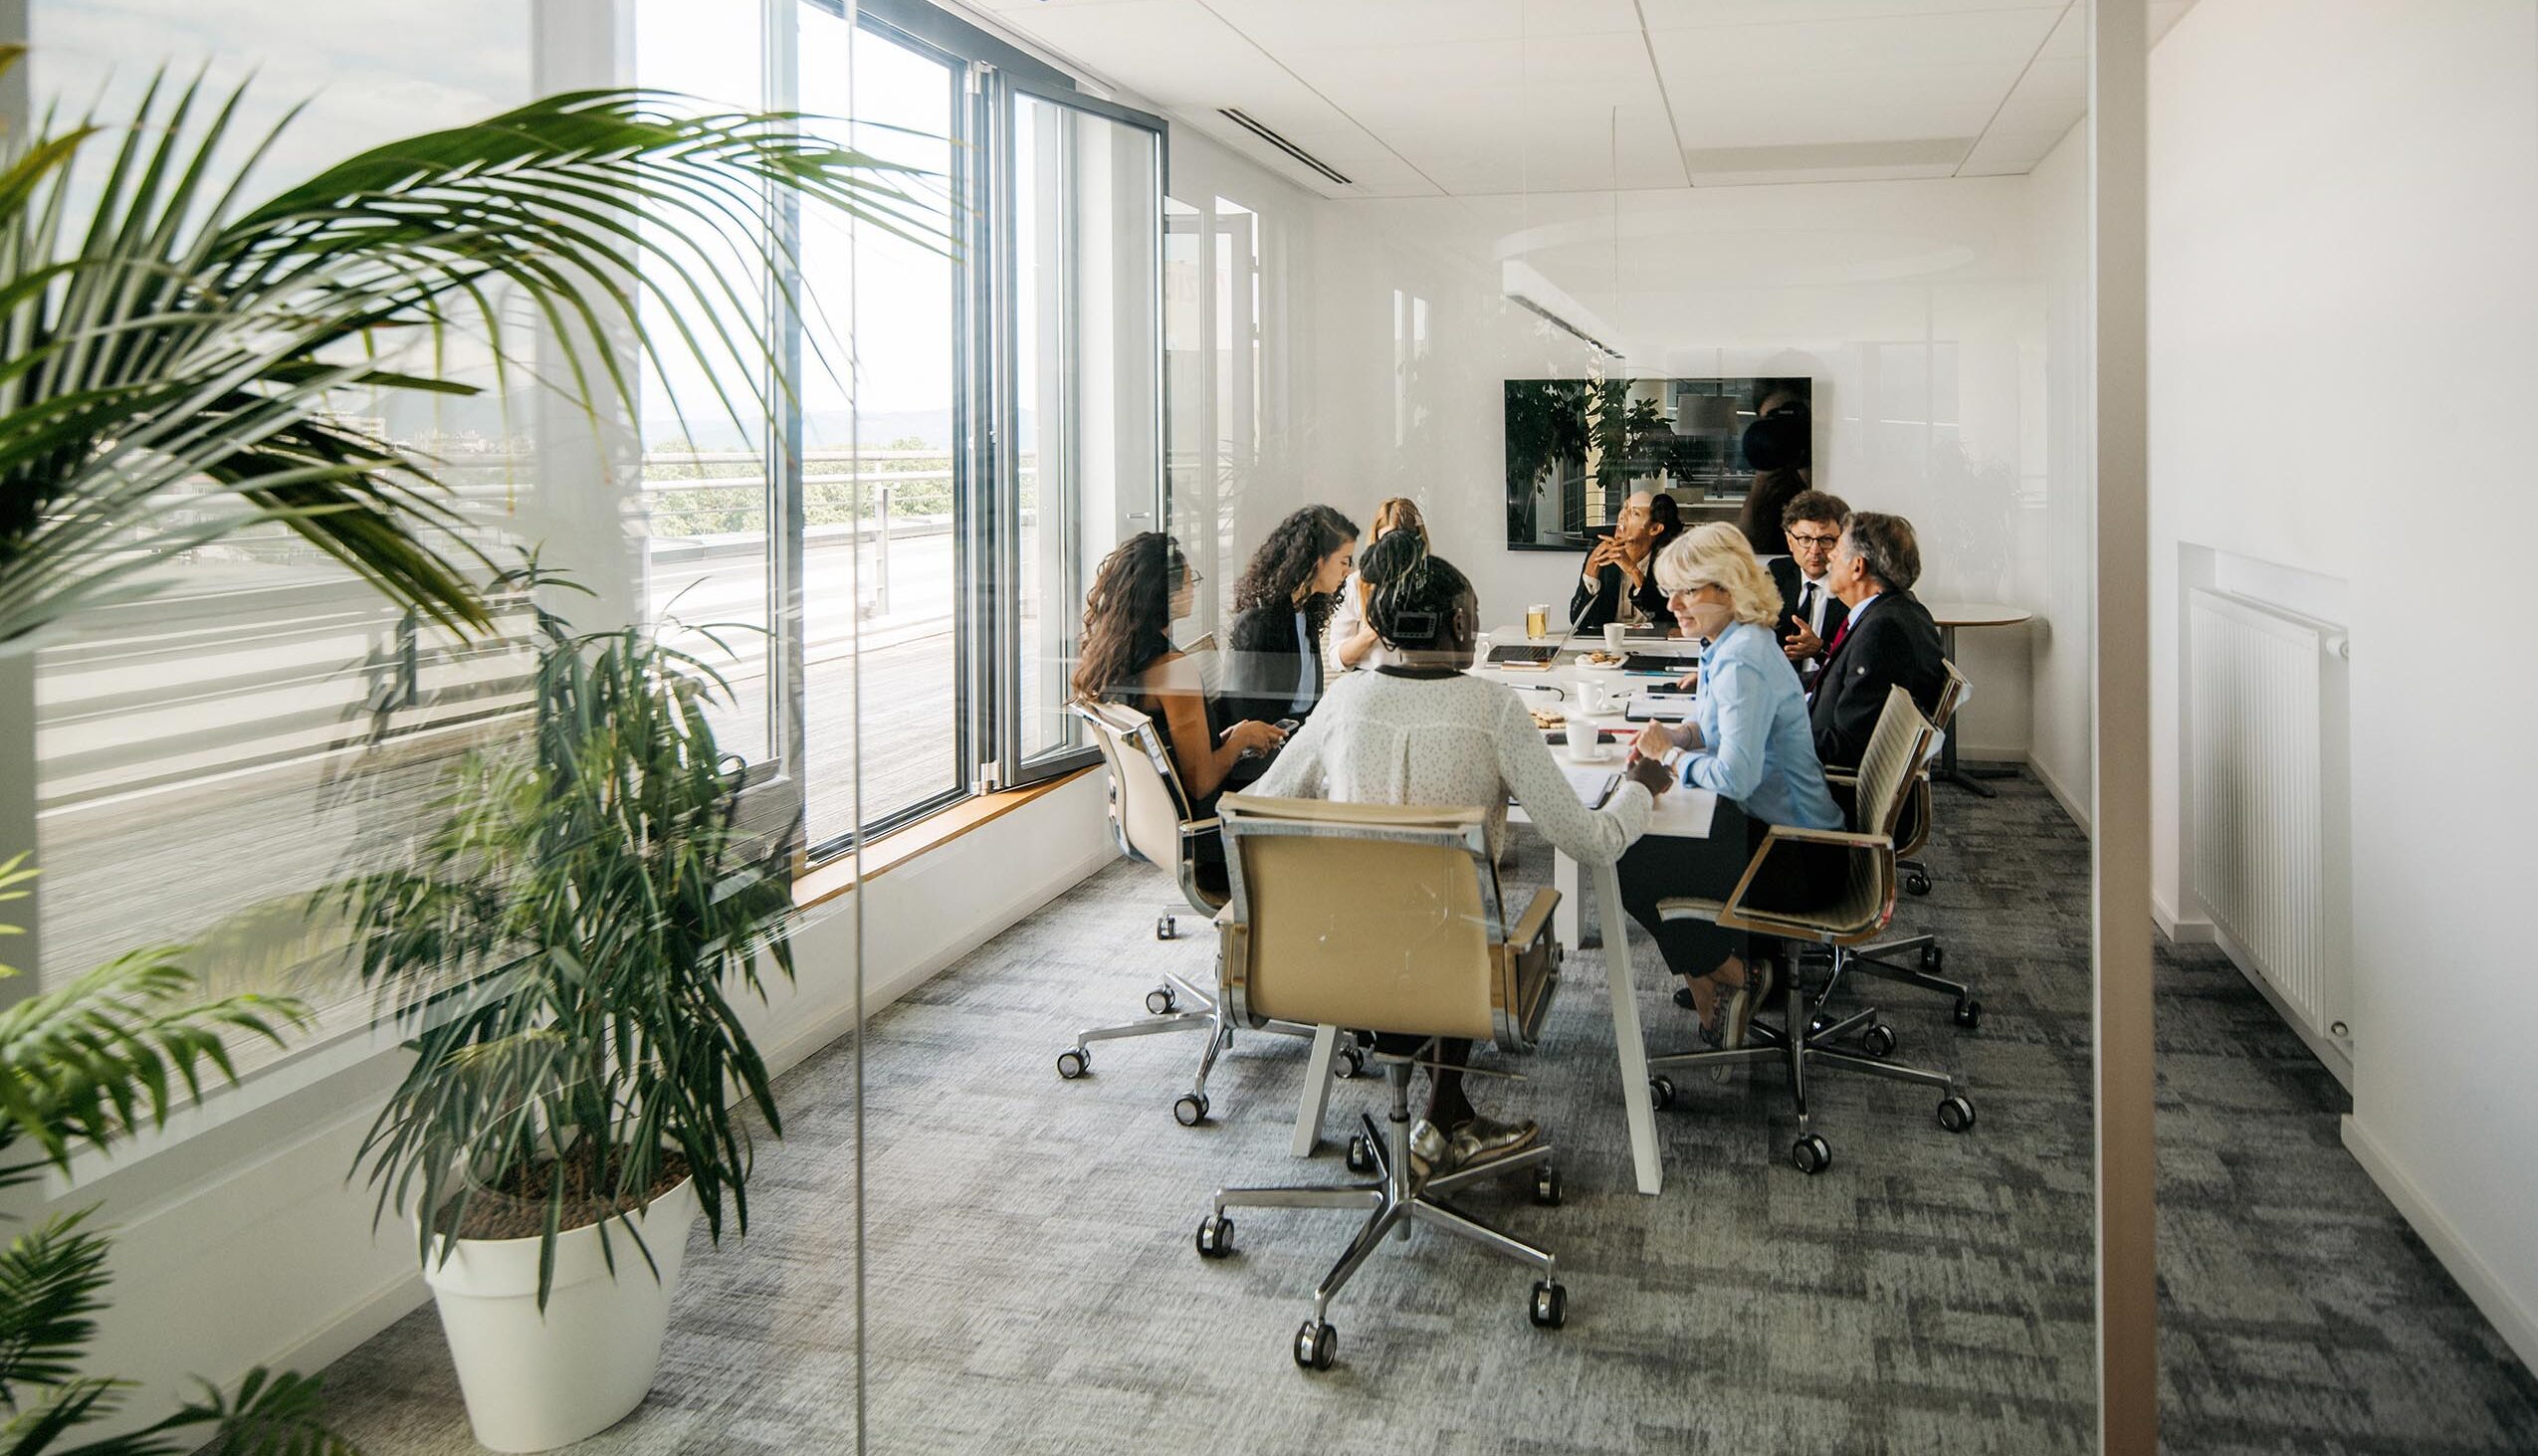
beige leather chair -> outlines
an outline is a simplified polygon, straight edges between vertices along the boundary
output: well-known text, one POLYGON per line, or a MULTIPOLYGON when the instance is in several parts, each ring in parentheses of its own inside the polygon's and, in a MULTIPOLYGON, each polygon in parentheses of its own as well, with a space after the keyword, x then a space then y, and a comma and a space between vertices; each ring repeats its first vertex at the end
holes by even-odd
MULTIPOLYGON (((1143 713, 1115 704, 1078 704, 1069 707, 1084 723, 1104 757, 1111 776, 1110 822, 1118 847, 1130 858, 1172 869, 1187 908, 1211 920, 1227 899, 1197 882, 1196 847, 1218 833, 1218 820, 1191 818, 1189 802, 1156 726, 1143 713)), ((1203 1032, 1207 1038, 1191 1086, 1173 1105, 1174 1118, 1185 1127, 1204 1123, 1211 1111, 1206 1082, 1233 1033, 1215 992, 1171 971, 1147 997, 1148 1016, 1130 1022, 1082 1029, 1056 1060, 1060 1077, 1072 1081, 1092 1071, 1090 1044, 1096 1041, 1186 1031, 1203 1032)), ((1346 1045, 1336 1051, 1334 1074, 1351 1078, 1364 1070, 1363 1052, 1346 1045)), ((1175 938, 1175 915, 1168 912, 1158 919, 1158 938, 1175 938)), ((1285 1034, 1311 1036, 1315 1028, 1279 1022, 1270 1028, 1285 1034)))
MULTIPOLYGON (((1668 899, 1658 903, 1665 920, 1698 919, 1791 942, 1783 963, 1796 964, 1798 951, 1806 944, 1840 947, 1863 943, 1888 924, 1896 899, 1895 829, 1934 733, 1901 688, 1892 689, 1860 763, 1849 830, 1810 830, 1775 825, 1759 846, 1744 877, 1726 900, 1668 899), (1746 900, 1760 866, 1772 855, 1799 842, 1840 847, 1847 872, 1803 905, 1761 907, 1746 900)), ((1956 1133, 1972 1127, 1975 1112, 1951 1076, 1839 1051, 1831 1044, 1857 1030, 1880 1026, 1874 1006, 1819 1026, 1808 1021, 1811 998, 1794 974, 1784 988, 1784 1021, 1778 1028, 1757 1020, 1751 1029, 1759 1045, 1648 1058, 1652 1074, 1668 1068, 1715 1067, 1774 1061, 1785 1062, 1799 1124, 1791 1158, 1810 1175, 1830 1165, 1830 1147, 1812 1129, 1806 1095, 1806 1074, 1816 1066, 1938 1087, 1944 1092, 1936 1114, 1941 1127, 1956 1133)), ((1663 1075, 1651 1075, 1652 1101, 1661 1109, 1673 1102, 1674 1085, 1663 1075)))
MULTIPOLYGON (((1821 1024, 1828 1014, 1823 1007, 1848 973, 1854 972, 1944 993, 1954 998, 1953 1019, 1958 1026, 1971 1030, 1979 1027, 1982 1005, 1967 984, 1943 977, 1944 949, 1935 936, 1924 935, 1853 947, 1831 946, 1828 972, 1817 997, 1816 1023, 1821 1024)), ((1934 804, 1929 758, 1925 756, 1898 827, 1898 870, 1903 888, 1909 893, 1926 895, 1931 887, 1926 867, 1914 858, 1928 841, 1934 804)), ((1946 662, 1947 678, 1932 724, 1937 731, 1952 731, 1953 717, 1968 681, 1952 662, 1946 662)), ((1863 1049, 1880 1056, 1893 1050, 1892 1032, 1873 1025, 1863 1036, 1863 1049)), ((1828 772, 1827 777, 1837 788, 1856 792, 1856 775, 1828 772)))
POLYGON ((1465 1238, 1541 1271, 1529 1299, 1532 1322, 1549 1329, 1564 1323, 1566 1297, 1553 1256, 1443 1202, 1442 1195, 1483 1178, 1531 1169, 1538 1202, 1557 1203, 1560 1189, 1547 1143, 1484 1164, 1416 1181, 1408 1154, 1410 1073, 1440 1038, 1466 1038, 1510 1052, 1530 1052, 1557 977, 1560 956, 1549 928, 1557 893, 1543 890, 1512 920, 1501 901, 1482 810, 1369 805, 1226 795, 1219 804, 1232 870, 1232 901, 1220 918, 1225 997, 1245 1025, 1268 1018, 1337 1025, 1371 1033, 1390 1090, 1389 1128, 1380 1135, 1369 1116, 1349 1146, 1349 1165, 1375 1179, 1348 1185, 1219 1188, 1195 1238, 1200 1256, 1219 1259, 1233 1253, 1231 1206, 1339 1208, 1363 1211, 1365 1223, 1315 1292, 1313 1316, 1296 1332, 1292 1357, 1308 1370, 1330 1368, 1339 1337, 1329 1318, 1330 1302, 1388 1235, 1414 1221, 1465 1238))

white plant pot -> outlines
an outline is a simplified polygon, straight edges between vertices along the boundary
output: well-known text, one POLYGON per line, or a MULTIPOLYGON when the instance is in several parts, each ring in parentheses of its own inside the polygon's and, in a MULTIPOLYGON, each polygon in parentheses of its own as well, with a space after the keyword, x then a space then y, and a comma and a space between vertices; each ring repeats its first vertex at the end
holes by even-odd
POLYGON ((552 1288, 542 1317, 537 1305, 539 1239, 462 1240, 445 1264, 437 1240, 425 1269, 459 1375, 472 1430, 480 1444, 500 1452, 538 1452, 588 1437, 616 1423, 640 1405, 656 1374, 690 1228, 701 1210, 692 1180, 683 1180, 630 1219, 609 1220, 607 1245, 616 1265, 613 1275, 600 1246, 600 1224, 567 1231, 558 1236, 552 1288), (631 1222, 660 1268, 658 1280, 626 1229, 631 1222))

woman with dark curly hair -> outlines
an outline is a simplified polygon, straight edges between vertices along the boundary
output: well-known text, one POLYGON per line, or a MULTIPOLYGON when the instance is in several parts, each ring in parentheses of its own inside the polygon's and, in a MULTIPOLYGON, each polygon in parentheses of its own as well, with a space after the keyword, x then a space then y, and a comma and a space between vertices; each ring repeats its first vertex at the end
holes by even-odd
POLYGON ((1286 734, 1268 722, 1237 722, 1221 734, 1210 733, 1205 691, 1198 665, 1171 645, 1169 623, 1190 613, 1198 577, 1188 566, 1180 549, 1165 533, 1151 531, 1132 536, 1103 560, 1087 598, 1079 663, 1071 684, 1079 700, 1113 702, 1147 714, 1160 728, 1196 817, 1207 817, 1234 766, 1246 756, 1272 753, 1286 734))
POLYGON ((1259 546, 1236 586, 1233 605, 1239 615, 1229 632, 1225 706, 1236 717, 1267 722, 1305 719, 1322 695, 1321 638, 1352 568, 1359 531, 1355 523, 1330 506, 1306 506, 1283 520, 1259 546))

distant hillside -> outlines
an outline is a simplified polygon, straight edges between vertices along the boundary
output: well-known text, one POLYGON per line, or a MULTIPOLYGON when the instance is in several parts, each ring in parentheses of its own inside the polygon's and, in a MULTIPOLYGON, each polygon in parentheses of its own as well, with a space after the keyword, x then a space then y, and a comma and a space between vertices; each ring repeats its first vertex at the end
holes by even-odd
MULTIPOLYGON (((914 437, 932 448, 949 449, 952 439, 952 424, 950 410, 894 411, 863 414, 859 419, 848 411, 814 411, 803 419, 808 442, 813 449, 843 449, 852 438, 866 449, 886 449, 896 441, 914 437)), ((694 419, 692 440, 701 451, 742 449, 743 436, 727 421, 694 419)), ((1026 450, 1036 448, 1036 414, 1026 410, 1020 417, 1021 446, 1026 450)))

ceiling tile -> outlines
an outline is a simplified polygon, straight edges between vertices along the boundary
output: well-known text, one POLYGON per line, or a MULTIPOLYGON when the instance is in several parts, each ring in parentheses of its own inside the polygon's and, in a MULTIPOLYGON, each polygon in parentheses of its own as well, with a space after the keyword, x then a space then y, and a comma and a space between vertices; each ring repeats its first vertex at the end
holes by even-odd
POLYGON ((2059 4, 1993 10, 1953 10, 1948 13, 1880 16, 1833 20, 1786 20, 1754 24, 1657 29, 1652 22, 1648 39, 1660 62, 1686 74, 1853 66, 1883 66, 1946 62, 2009 61, 2023 66, 2045 41, 2062 13, 2059 4))
POLYGON ((1638 35, 1638 21, 1631 0, 1194 0, 1273 53, 1319 48, 1426 45, 1475 40, 1521 40, 1611 33, 1638 35))
POLYGON ((1990 10, 2016 10, 2058 5, 2062 0, 1640 0, 1649 31, 1695 27, 1782 23, 1790 21, 1838 21, 1990 10))

